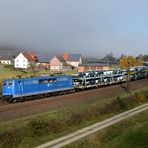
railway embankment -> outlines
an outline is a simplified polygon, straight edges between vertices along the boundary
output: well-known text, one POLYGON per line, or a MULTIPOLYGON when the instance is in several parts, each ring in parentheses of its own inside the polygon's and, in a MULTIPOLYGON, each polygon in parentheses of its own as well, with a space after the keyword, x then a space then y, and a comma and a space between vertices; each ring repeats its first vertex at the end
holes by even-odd
POLYGON ((135 90, 130 93, 123 94, 107 99, 87 101, 85 102, 73 105, 63 108, 50 111, 46 113, 44 113, 29 117, 17 119, 15 120, 3 122, 0 123, 0 147, 20 147, 18 146, 25 147, 33 147, 46 142, 57 138, 72 132, 79 129, 93 124, 103 120, 107 118, 125 111, 148 102, 148 88, 146 87, 141 89, 135 90))

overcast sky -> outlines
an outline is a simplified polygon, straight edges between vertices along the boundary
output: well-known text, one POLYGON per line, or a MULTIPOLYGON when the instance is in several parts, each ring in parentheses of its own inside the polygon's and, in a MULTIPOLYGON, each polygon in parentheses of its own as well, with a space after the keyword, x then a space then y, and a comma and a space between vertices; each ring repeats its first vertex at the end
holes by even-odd
POLYGON ((137 55, 141 53, 144 54, 148 54, 148 0, 0 0, 0 45, 12 45, 18 47, 18 48, 31 49, 38 51, 45 51, 50 53, 59 52, 70 52, 81 53, 82 55, 86 55, 98 57, 104 56, 107 53, 112 52, 116 57, 122 54, 130 54, 137 55))

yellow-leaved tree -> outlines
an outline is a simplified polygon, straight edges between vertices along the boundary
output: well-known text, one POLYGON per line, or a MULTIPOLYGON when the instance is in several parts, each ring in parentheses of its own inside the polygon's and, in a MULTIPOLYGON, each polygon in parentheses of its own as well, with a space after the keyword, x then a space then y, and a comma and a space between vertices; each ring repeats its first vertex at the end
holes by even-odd
POLYGON ((136 61, 136 66, 143 66, 143 61, 141 57, 139 57, 136 61))
POLYGON ((121 69, 126 69, 127 70, 126 83, 126 90, 130 91, 129 90, 129 82, 128 84, 129 79, 129 75, 130 73, 129 68, 133 66, 135 66, 135 60, 134 56, 123 56, 120 58, 119 65, 121 69))
POLYGON ((121 69, 126 69, 130 67, 135 66, 135 58, 132 56, 122 56, 120 59, 119 65, 121 69))

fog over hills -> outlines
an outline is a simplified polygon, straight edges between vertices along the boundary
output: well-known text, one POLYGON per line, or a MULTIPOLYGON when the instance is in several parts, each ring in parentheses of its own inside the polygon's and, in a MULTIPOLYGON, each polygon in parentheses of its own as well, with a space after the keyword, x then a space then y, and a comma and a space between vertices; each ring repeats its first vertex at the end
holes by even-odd
POLYGON ((111 51, 115 56, 119 56, 122 54, 131 54, 136 56, 141 53, 146 55, 148 52, 148 28, 147 30, 148 22, 147 18, 148 14, 148 1, 146 0, 85 0, 42 0, 24 0, 26 1, 15 0, 11 1, 7 0, 0 0, 0 46, 11 46, 20 49, 31 50, 37 52, 42 52, 54 54, 66 52, 71 53, 80 53, 85 56, 98 57, 102 57, 111 51))

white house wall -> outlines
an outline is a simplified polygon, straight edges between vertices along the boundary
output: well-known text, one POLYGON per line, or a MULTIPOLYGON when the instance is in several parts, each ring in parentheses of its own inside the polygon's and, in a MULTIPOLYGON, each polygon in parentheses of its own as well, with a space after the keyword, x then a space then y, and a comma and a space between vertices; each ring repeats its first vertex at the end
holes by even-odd
POLYGON ((80 58, 79 61, 67 61, 67 63, 75 67, 78 67, 79 64, 82 64, 82 58, 80 58))
POLYGON ((17 68, 22 68, 27 69, 28 67, 28 59, 24 57, 24 56, 21 52, 14 60, 14 67, 17 68))
POLYGON ((64 66, 50 66, 50 70, 57 71, 63 70, 62 69, 62 67, 64 66))
POLYGON ((67 62, 67 63, 75 67, 78 67, 79 63, 80 62, 68 61, 67 62))

